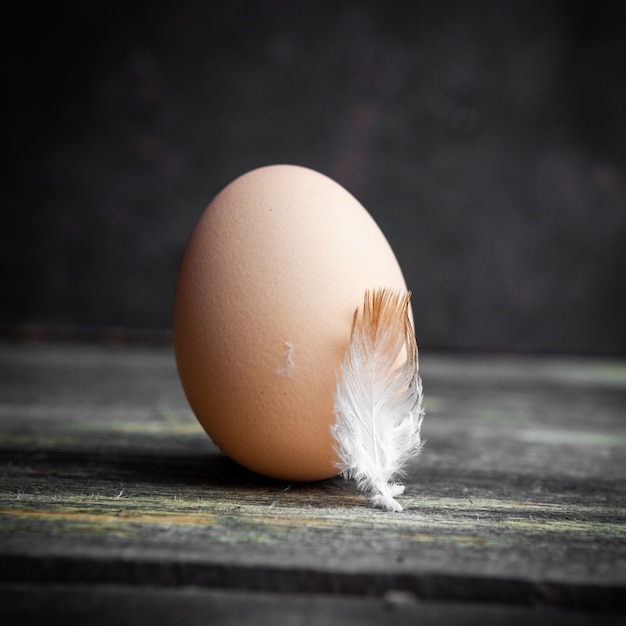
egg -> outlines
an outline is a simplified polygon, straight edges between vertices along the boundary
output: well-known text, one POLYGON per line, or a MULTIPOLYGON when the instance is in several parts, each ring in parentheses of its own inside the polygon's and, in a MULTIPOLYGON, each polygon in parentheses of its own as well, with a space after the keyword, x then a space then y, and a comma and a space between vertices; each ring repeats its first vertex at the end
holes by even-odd
POLYGON ((249 171, 224 188, 207 207, 192 232, 182 260, 174 301, 173 332, 177 369, 186 398, 200 424, 223 453, 242 466, 265 476, 286 481, 315 481, 338 474, 334 444, 330 428, 334 421, 333 397, 343 355, 348 344, 355 310, 362 305, 365 290, 380 287, 406 289, 405 280, 391 247, 372 217, 347 190, 322 173, 294 165, 272 165, 249 171))

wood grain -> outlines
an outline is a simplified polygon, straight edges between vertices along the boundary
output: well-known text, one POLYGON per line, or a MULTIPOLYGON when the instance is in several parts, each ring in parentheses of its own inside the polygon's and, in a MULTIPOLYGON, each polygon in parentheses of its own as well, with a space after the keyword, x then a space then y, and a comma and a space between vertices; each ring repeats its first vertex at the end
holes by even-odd
POLYGON ((0 576, 3 592, 14 600, 26 589, 49 599, 40 585, 56 585, 68 590, 121 584, 130 596, 139 588, 230 590, 254 595, 283 593, 378 598, 397 591, 427 602, 552 607, 567 611, 626 611, 626 361, 610 360, 421 355, 427 412, 423 432, 428 443, 408 474, 403 514, 372 510, 351 484, 338 478, 314 484, 286 484, 253 475, 222 456, 197 424, 181 393, 170 348, 0 343, 0 576))

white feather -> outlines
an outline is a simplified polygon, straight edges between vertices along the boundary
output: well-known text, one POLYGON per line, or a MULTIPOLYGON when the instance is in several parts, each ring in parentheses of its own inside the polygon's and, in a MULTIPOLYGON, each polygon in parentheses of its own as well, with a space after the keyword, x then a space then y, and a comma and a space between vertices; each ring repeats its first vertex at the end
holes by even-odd
POLYGON ((401 511, 402 507, 394 498, 403 493, 405 487, 393 480, 401 474, 404 464, 421 450, 420 428, 424 415, 422 385, 419 373, 417 345, 409 315, 410 292, 397 292, 387 288, 373 291, 366 291, 362 317, 359 324, 357 308, 354 315, 350 343, 345 353, 335 394, 336 423, 330 428, 337 443, 338 466, 344 476, 355 480, 359 488, 370 497, 371 504, 389 511, 401 511), (405 361, 397 364, 404 347, 405 361))

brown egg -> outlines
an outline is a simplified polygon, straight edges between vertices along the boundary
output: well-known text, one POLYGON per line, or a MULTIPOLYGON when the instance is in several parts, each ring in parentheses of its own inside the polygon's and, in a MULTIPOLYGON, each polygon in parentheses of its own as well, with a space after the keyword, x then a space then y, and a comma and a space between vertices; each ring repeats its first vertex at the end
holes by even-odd
POLYGON ((213 441, 234 461, 260 474, 289 481, 307 481, 328 478, 338 473, 330 425, 334 422, 333 397, 343 353, 348 344, 354 310, 362 305, 365 289, 383 287, 407 289, 399 265, 385 237, 366 210, 344 188, 320 173, 299 166, 279 165, 259 168, 238 178, 217 195, 200 218, 187 245, 179 275, 174 306, 174 342, 177 365, 184 392, 195 415, 213 441))

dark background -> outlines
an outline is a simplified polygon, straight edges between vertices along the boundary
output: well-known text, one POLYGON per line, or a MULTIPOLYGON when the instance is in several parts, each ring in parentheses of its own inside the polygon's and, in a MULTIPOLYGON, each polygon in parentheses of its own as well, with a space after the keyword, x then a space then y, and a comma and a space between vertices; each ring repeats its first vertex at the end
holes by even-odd
POLYGON ((302 164, 330 175, 354 194, 373 215, 393 246, 412 292, 420 348, 626 355, 626 2, 392 2, 266 2, 61 2, 2 10, 3 166, 0 221, 0 325, 7 333, 18 326, 169 330, 177 272, 187 238, 204 207, 224 185, 251 168, 277 162, 302 164))

